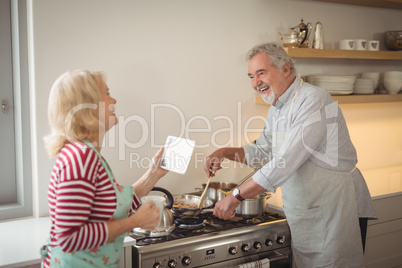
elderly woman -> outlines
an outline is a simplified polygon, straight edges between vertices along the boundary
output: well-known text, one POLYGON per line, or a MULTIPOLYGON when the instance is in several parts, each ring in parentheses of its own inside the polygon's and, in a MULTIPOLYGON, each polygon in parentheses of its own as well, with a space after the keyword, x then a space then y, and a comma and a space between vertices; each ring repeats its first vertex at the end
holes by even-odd
POLYGON ((48 114, 52 133, 44 139, 50 157, 58 155, 50 179, 48 194, 51 222, 51 226, 49 244, 42 248, 43 261, 41 267, 116 267, 118 264, 125 234, 136 226, 150 231, 155 228, 159 219, 159 211, 153 202, 148 202, 140 207, 140 198, 148 193, 158 181, 168 172, 161 168, 160 164, 163 148, 158 151, 153 159, 153 164, 141 178, 131 186, 122 186, 117 183, 113 174, 105 159, 100 154, 102 141, 107 131, 118 122, 117 118, 114 113, 116 100, 110 96, 109 89, 105 82, 105 78, 102 73, 83 70, 77 70, 64 73, 55 82, 50 92, 48 114), (135 209, 136 213, 128 217, 135 209))

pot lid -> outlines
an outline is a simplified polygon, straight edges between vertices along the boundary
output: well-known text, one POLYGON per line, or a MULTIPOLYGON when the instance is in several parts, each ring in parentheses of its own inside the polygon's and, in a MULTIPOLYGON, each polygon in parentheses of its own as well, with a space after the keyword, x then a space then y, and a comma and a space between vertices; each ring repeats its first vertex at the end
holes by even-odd
POLYGON ((303 19, 301 19, 301 23, 296 27, 300 28, 300 30, 302 30, 308 28, 307 23, 306 25, 303 21, 303 19))

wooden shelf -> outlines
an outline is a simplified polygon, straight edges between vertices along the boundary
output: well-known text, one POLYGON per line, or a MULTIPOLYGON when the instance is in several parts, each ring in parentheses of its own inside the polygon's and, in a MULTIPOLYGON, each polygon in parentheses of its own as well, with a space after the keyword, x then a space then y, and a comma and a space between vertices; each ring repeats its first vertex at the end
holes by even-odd
MULTIPOLYGON (((335 96, 331 96, 340 104, 348 104, 369 103, 391 102, 402 102, 402 94, 375 94, 371 95, 351 95, 335 96)), ((269 106, 268 105, 259 95, 255 95, 255 103, 269 106)))
POLYGON ((285 48, 286 52, 292 57, 297 58, 312 58, 343 59, 358 59, 381 60, 402 60, 402 51, 373 51, 351 50, 329 49, 322 49, 300 48, 285 48))
POLYGON ((402 9, 402 0, 316 0, 314 1, 328 2, 344 4, 345 4, 374 7, 386 8, 397 9, 402 9))

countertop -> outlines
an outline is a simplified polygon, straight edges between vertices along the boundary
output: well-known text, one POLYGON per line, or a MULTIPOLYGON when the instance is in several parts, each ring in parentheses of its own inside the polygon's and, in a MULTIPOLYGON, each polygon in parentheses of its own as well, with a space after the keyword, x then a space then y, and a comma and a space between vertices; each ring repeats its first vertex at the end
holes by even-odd
MULTIPOLYGON (((46 243, 48 238, 51 224, 50 217, 43 217, 39 218, 33 218, 18 220, 4 222, 0 222, 0 268, 22 267, 32 265, 40 264, 42 260, 40 257, 39 250, 42 245, 46 243)), ((135 239, 127 236, 124 241, 124 246, 130 246, 135 244, 135 239)))
POLYGON ((37 264, 41 262, 39 251, 40 247, 45 244, 48 238, 51 224, 49 217, 44 217, 40 218, 34 218, 10 221, 0 223, 0 235, 1 239, 0 246, 0 267, 19 267, 29 265, 37 264))

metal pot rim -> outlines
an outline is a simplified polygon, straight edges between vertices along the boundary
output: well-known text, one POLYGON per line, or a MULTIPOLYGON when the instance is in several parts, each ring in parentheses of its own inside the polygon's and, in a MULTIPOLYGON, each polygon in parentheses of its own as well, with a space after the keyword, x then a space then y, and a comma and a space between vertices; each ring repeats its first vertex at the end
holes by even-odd
MULTIPOLYGON (((210 182, 208 189, 214 189, 219 190, 217 189, 224 190, 231 190, 237 186, 237 184, 232 182, 210 182), (223 186, 225 187, 222 187, 223 186)), ((204 189, 206 185, 206 183, 203 183, 202 186, 204 189)))
MULTIPOLYGON (((172 210, 177 211, 184 211, 182 212, 189 211, 196 211, 212 207, 213 203, 213 201, 207 198, 205 198, 203 202, 203 207, 201 208, 190 208, 172 207, 172 210)), ((173 204, 178 198, 187 199, 194 199, 199 200, 200 198, 200 196, 188 194, 181 194, 176 195, 173 195, 173 200, 174 200, 173 204)))

